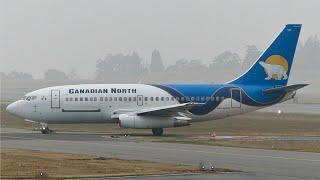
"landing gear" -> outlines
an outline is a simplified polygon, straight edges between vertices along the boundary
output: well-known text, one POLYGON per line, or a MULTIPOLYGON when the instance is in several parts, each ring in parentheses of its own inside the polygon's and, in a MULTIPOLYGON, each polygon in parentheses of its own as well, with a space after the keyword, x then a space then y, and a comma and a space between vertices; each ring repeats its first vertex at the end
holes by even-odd
POLYGON ((159 136, 163 135, 163 128, 153 128, 152 131, 154 136, 159 136))
POLYGON ((44 134, 49 134, 50 131, 48 127, 44 128, 41 128, 41 133, 44 134))
POLYGON ((42 134, 48 134, 53 131, 49 129, 47 124, 45 123, 39 123, 41 124, 41 128, 40 129, 42 134))

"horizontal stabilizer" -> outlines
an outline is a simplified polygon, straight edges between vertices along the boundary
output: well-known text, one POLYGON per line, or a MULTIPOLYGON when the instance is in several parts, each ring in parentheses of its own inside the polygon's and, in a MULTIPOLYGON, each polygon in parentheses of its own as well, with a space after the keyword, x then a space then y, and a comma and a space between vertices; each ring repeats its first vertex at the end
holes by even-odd
POLYGON ((287 92, 292 92, 304 87, 310 84, 294 84, 296 85, 292 85, 279 87, 267 89, 262 92, 265 94, 280 93, 287 92))

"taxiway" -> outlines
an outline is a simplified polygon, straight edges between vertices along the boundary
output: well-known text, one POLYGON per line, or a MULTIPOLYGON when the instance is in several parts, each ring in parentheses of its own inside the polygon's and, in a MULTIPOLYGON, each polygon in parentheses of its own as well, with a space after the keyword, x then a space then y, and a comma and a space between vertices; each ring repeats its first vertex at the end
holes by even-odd
MULTIPOLYGON (((217 167, 239 170, 242 172, 219 174, 179 175, 165 176, 165 179, 193 179, 197 178, 206 179, 212 179, 213 176, 222 179, 320 179, 320 154, 316 153, 285 151, 239 148, 223 147, 199 145, 168 143, 144 142, 142 138, 131 136, 127 137, 119 136, 113 136, 113 139, 110 134, 66 132, 59 132, 47 135, 40 134, 40 132, 16 129, 1 128, 1 146, 19 148, 60 152, 89 154, 107 157, 114 157, 126 159, 135 159, 171 163, 192 165, 197 166, 201 161, 206 162, 214 162, 217 167)), ((146 177, 129 177, 140 179, 163 179, 163 176, 148 176, 146 177)))

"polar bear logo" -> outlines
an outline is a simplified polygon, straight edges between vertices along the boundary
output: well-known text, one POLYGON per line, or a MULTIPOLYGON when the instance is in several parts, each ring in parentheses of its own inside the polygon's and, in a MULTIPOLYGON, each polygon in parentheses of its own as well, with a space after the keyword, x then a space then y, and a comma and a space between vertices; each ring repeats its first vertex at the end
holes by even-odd
POLYGON ((264 69, 267 75, 268 76, 264 79, 267 80, 272 80, 270 79, 279 80, 284 80, 288 79, 288 75, 286 74, 286 70, 283 66, 275 64, 269 64, 262 61, 259 62, 259 63, 264 69))

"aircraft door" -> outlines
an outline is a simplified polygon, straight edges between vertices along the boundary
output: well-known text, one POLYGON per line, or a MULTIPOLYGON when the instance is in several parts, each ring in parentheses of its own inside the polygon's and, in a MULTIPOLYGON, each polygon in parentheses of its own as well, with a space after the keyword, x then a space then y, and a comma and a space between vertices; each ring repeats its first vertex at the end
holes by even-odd
POLYGON ((142 106, 143 104, 143 96, 141 95, 137 95, 137 104, 138 106, 142 106))
POLYGON ((241 108, 242 98, 241 90, 238 88, 232 88, 231 91, 231 108, 241 108))
POLYGON ((55 90, 51 90, 51 108, 60 108, 60 90, 58 89, 53 89, 55 90))

